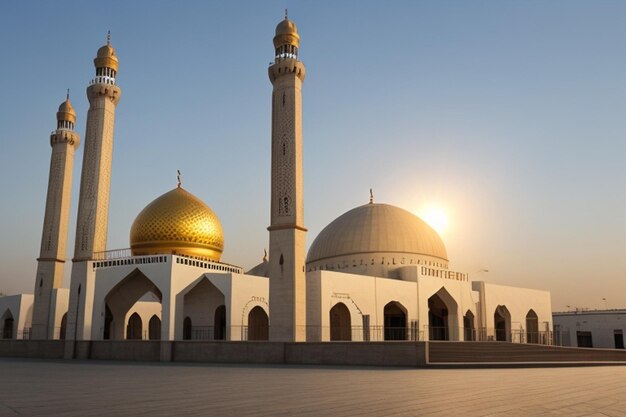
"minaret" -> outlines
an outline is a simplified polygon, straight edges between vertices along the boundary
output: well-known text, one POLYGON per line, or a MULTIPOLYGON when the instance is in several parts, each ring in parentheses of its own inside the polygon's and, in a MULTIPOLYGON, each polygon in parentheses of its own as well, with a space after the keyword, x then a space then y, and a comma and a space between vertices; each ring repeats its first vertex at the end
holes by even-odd
MULTIPOLYGON (((69 309, 67 319, 66 340, 82 340, 91 338, 91 316, 93 309, 92 301, 95 283, 93 273, 89 261, 94 259, 94 254, 106 250, 113 141, 115 110, 121 95, 121 90, 116 84, 116 76, 118 68, 118 60, 110 43, 110 34, 107 38, 107 44, 100 48, 94 61, 96 73, 87 90, 89 105, 87 118, 77 218, 75 246, 71 277, 69 309)), ((65 358, 72 358, 75 353, 73 343, 65 343, 65 358)))
POLYGON ((110 186, 115 110, 121 94, 121 90, 116 84, 116 76, 118 68, 118 60, 110 43, 110 34, 107 38, 107 44, 98 50, 94 63, 96 70, 96 75, 87 89, 87 95, 90 105, 88 109, 78 209, 74 258, 74 262, 92 259, 95 252, 106 251, 110 186))
POLYGON ((299 37, 296 26, 285 14, 285 19, 278 24, 273 42, 275 47, 275 61, 269 68, 269 78, 273 85, 272 102, 271 224, 268 228, 270 235, 269 271, 270 289, 270 341, 306 341, 305 239, 307 230, 304 226, 303 210, 302 127, 302 84, 305 77, 305 68, 303 63, 298 60, 299 37))
POLYGON ((69 90, 67 98, 59 107, 57 114, 57 129, 50 135, 50 144, 52 149, 47 196, 40 252, 35 283, 31 339, 46 339, 54 337, 52 330, 54 326, 50 319, 52 313, 50 305, 52 290, 61 287, 63 276, 66 253, 74 155, 80 143, 79 135, 74 131, 76 115, 69 99, 69 90))

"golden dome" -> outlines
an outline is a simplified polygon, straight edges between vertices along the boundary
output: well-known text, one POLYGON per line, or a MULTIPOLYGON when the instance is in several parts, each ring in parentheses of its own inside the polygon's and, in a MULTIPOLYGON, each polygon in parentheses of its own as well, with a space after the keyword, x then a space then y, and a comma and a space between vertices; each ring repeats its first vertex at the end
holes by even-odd
POLYGON ((70 101, 69 97, 59 106, 57 114, 57 121, 69 121, 75 124, 76 118, 76 114, 70 101))
POLYGON ((117 72, 119 63, 114 49, 110 44, 110 33, 107 37, 107 44, 98 49, 97 56, 94 60, 94 64, 96 68, 101 68, 103 67, 110 68, 117 72))
POLYGON ((273 40, 275 47, 287 44, 293 45, 297 47, 299 46, 299 37, 296 26, 294 22, 285 17, 276 27, 275 36, 273 40))
MULTIPOLYGON (((446 267, 448 263, 447 251, 442 240, 435 230, 418 217, 403 209, 387 204, 370 203, 353 209, 340 216, 323 229, 313 242, 308 252, 306 262, 309 267, 318 267, 326 265, 341 264, 352 265, 354 260, 359 266, 362 260, 368 263, 374 258, 379 265, 382 259, 393 266, 394 258, 400 266, 402 258, 423 262, 429 262, 446 267)), ((364 274, 386 274, 389 267, 375 269, 371 268, 364 274)))
POLYGON ((221 223, 213 211, 202 201, 181 187, 177 187, 154 200, 141 211, 133 223, 130 233, 130 241, 131 251, 134 256, 154 254, 176 254, 207 258, 218 262, 225 246, 221 223))

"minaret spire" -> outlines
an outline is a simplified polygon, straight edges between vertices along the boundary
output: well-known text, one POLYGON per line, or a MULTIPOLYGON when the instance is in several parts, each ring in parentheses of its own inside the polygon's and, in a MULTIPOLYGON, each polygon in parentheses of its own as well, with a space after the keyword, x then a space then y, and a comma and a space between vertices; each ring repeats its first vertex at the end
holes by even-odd
MULTIPOLYGON (((87 115, 85 138, 76 228, 75 246, 71 277, 69 309, 67 319, 67 332, 68 340, 83 340, 91 337, 89 323, 86 317, 91 317, 93 305, 86 303, 89 292, 95 285, 89 262, 95 259, 98 253, 105 251, 107 245, 108 217, 115 117, 115 111, 121 95, 121 90, 116 84, 116 78, 119 62, 114 49, 110 43, 110 34, 107 34, 107 44, 99 48, 94 63, 95 75, 87 89, 89 108, 87 115)), ((65 357, 73 357, 74 344, 69 342, 66 346, 65 357)))
POLYGON ((275 51, 275 61, 269 68, 269 78, 273 85, 272 102, 271 171, 271 223, 268 229, 270 233, 269 267, 270 307, 271 324, 270 329, 270 341, 306 341, 306 291, 305 268, 305 243, 307 230, 304 226, 302 151, 302 86, 305 76, 305 65, 298 60, 299 37, 295 23, 288 19, 286 9, 285 18, 276 26, 276 34, 273 40, 275 51))
POLYGON ((46 339, 59 338, 54 333, 54 329, 60 327, 60 315, 55 314, 56 307, 53 303, 52 295, 62 284, 67 243, 74 154, 80 143, 80 137, 74 130, 76 114, 69 101, 69 89, 65 101, 59 106, 57 114, 57 129, 50 135, 50 143, 52 150, 47 194, 40 252, 38 263, 35 283, 32 328, 32 339, 46 339))

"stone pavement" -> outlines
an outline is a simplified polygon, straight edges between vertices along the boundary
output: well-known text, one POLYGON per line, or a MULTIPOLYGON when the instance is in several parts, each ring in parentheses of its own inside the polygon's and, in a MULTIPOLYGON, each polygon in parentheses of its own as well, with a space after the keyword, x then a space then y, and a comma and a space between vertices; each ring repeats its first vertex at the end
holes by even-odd
POLYGON ((0 359, 0 416, 287 416, 542 416, 551 415, 574 416, 626 416, 626 366, 555 368, 481 369, 433 369, 273 366, 145 363, 132 362, 60 361, 21 359, 0 359))

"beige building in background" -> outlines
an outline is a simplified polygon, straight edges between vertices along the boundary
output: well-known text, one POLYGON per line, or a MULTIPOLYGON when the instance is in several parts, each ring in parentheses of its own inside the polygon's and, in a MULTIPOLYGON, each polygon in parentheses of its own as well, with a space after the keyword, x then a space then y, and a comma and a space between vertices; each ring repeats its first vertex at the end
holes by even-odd
MULTIPOLYGON (((115 82, 118 61, 110 42, 99 50, 95 60, 96 76, 88 89, 89 108, 80 191, 75 248, 70 289, 51 289, 47 337, 34 333, 33 338, 63 338, 67 340, 163 340, 383 341, 406 340, 492 341, 552 344, 552 312, 549 292, 505 286, 471 280, 468 273, 450 270, 446 246, 438 234, 420 218, 398 207, 370 200, 336 218, 316 237, 306 255, 302 154, 302 87, 306 69, 298 59, 300 37, 295 24, 286 17, 276 28, 274 61, 268 69, 272 86, 271 178, 269 242, 270 254, 249 271, 220 261, 226 240, 217 214, 180 184, 151 202, 137 216, 130 230, 129 249, 106 251, 106 236, 115 108, 121 93, 115 82)), ((30 326, 28 296, 21 296, 19 307, 13 297, 0 298, 1 324, 13 338, 31 334, 22 330, 30 326)), ((171 358, 171 344, 162 344, 161 358, 171 358)), ((66 343, 66 357, 74 356, 74 343, 66 343)))

